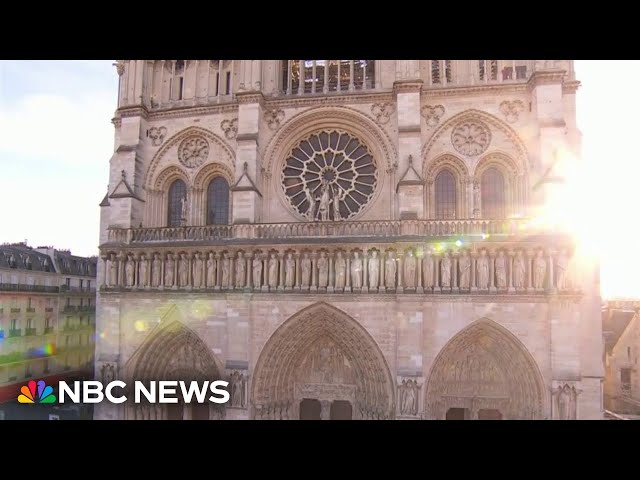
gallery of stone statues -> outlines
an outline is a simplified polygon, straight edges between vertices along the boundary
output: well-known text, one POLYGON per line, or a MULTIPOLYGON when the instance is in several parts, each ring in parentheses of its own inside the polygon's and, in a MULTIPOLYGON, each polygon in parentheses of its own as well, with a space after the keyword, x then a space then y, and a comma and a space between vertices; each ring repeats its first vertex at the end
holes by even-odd
POLYGON ((492 419, 602 419, 602 341, 597 267, 579 259, 572 237, 538 222, 558 178, 554 168, 563 151, 580 155, 581 134, 576 126, 575 99, 579 86, 570 60, 121 60, 115 64, 119 79, 118 106, 114 116, 115 148, 110 160, 109 187, 101 203, 95 377, 104 381, 227 380, 230 396, 228 404, 96 404, 96 419, 304 419, 459 420, 492 419))

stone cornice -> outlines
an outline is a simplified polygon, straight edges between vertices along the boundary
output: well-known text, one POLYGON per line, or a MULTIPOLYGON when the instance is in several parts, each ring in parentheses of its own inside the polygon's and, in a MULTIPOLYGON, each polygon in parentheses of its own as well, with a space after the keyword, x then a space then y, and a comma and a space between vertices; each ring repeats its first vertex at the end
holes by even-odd
POLYGON ((396 95, 400 93, 412 93, 419 92, 422 90, 424 83, 422 80, 401 80, 399 81, 395 81, 393 86, 394 92, 396 95))
POLYGON ((379 91, 353 92, 334 92, 327 94, 304 95, 300 96, 296 95, 289 95, 277 97, 272 97, 266 100, 265 107, 270 108, 292 108, 303 107, 326 106, 341 106, 353 104, 364 104, 380 102, 393 102, 393 94, 387 90, 379 91))
POLYGON ((492 94, 500 95, 529 93, 529 86, 525 83, 515 83, 499 84, 487 84, 441 87, 425 87, 422 89, 421 98, 425 98, 449 96, 472 96, 492 94))
POLYGON ((149 112, 145 106, 139 105, 134 106, 128 106, 119 108, 116 113, 116 117, 122 118, 139 116, 147 120, 149 112))
POLYGON ((263 94, 259 91, 242 91, 235 94, 238 104, 247 104, 254 103, 263 104, 265 99, 263 94))
POLYGON ((529 79, 528 84, 529 88, 532 89, 539 85, 562 84, 566 76, 566 70, 554 70, 552 71, 535 71, 529 79))
POLYGON ((576 80, 572 80, 574 81, 569 81, 564 83, 563 86, 563 93, 568 94, 575 94, 578 89, 581 85, 581 82, 576 80))

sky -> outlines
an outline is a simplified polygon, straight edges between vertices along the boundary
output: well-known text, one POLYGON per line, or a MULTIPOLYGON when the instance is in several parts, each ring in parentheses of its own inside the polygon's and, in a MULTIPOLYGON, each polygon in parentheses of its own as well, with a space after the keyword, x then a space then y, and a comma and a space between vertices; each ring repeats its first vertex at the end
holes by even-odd
MULTIPOLYGON (((32 246, 48 245, 72 251, 76 255, 94 255, 98 253, 99 204, 107 190, 110 157, 113 151, 114 131, 111 121, 116 107, 117 75, 112 61, 0 61, 0 199, 1 211, 0 243, 26 241, 32 246)), ((583 154, 575 177, 581 184, 574 197, 581 213, 574 218, 581 236, 596 250, 601 260, 601 283, 603 297, 640 297, 640 250, 634 244, 640 236, 640 216, 637 211, 640 206, 640 155, 635 141, 640 135, 636 115, 640 108, 640 89, 636 86, 640 73, 640 61, 583 61, 575 61, 576 78, 582 83, 577 95, 577 123, 583 135, 583 154)))

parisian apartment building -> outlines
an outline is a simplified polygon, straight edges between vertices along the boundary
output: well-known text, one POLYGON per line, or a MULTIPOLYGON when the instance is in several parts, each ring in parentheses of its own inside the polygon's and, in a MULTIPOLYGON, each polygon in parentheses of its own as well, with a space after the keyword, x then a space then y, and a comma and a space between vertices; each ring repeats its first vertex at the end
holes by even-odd
POLYGON ((598 267, 580 257, 573 238, 542 221, 562 180, 564 159, 580 157, 581 134, 576 124, 576 100, 580 85, 571 60, 119 60, 114 67, 119 79, 114 125, 114 150, 104 155, 109 167, 108 188, 100 205, 100 252, 98 263, 96 377, 103 381, 228 380, 231 400, 226 404, 96 404, 94 419, 559 419, 603 419, 603 344, 598 267))
POLYGON ((30 380, 43 380, 49 385, 56 387, 58 380, 92 379, 94 358, 96 297, 96 257, 81 257, 73 255, 68 251, 45 247, 32 248, 25 243, 0 245, 0 418, 35 418, 33 412, 16 403, 20 388, 30 380))

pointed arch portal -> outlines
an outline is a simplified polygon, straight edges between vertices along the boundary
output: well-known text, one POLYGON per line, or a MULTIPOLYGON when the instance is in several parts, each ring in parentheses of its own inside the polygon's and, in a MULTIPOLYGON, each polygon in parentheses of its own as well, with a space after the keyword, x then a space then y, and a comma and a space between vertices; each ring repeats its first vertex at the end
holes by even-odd
MULTIPOLYGON (((179 321, 171 321, 161 327, 149 337, 132 357, 126 368, 129 387, 135 381, 140 381, 147 385, 152 381, 168 380, 208 382, 222 379, 221 370, 211 351, 197 334, 179 321)), ((210 403, 174 404, 135 404, 131 402, 127 407, 127 418, 143 420, 166 419, 209 419, 222 417, 222 405, 210 403)))
POLYGON ((434 362, 427 386, 425 401, 427 418, 436 419, 538 419, 543 417, 544 399, 544 383, 536 363, 524 346, 515 336, 493 321, 481 320, 472 324, 454 336, 445 346, 434 362))
POLYGON ((344 312, 325 303, 319 303, 298 312, 275 331, 263 349, 256 366, 252 394, 253 418, 260 419, 386 419, 393 417, 394 391, 392 378, 387 364, 376 342, 360 324, 344 312))

